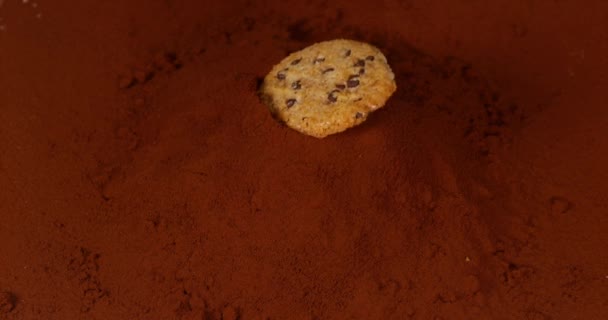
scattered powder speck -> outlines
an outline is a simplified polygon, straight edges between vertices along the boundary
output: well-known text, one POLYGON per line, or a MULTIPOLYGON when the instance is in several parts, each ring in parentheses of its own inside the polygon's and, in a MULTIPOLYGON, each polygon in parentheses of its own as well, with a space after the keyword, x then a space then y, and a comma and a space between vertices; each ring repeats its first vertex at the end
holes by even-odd
MULTIPOLYGON (((39 3, 28 0, 21 0, 21 3, 25 5, 32 6, 30 7, 34 10, 33 13, 35 17, 35 18, 40 19, 42 18, 42 14, 38 8, 38 4, 39 3)), ((3 16, 0 16, 0 32, 8 30, 7 29, 7 24, 3 16)), ((2 9, 5 2, 5 0, 0 0, 0 9, 2 9)), ((3 13, 1 12, 0 12, 1 15, 3 13)))

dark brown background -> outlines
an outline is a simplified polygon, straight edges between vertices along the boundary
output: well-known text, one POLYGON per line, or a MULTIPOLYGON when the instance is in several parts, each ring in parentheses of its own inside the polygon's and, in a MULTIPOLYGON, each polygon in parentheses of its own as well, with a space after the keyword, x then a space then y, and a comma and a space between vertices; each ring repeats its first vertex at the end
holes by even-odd
POLYGON ((608 312, 608 168, 608 4, 603 1, 345 1, 276 1, 277 5, 251 1, 4 1, 0 9, 0 319, 602 319, 608 312), (385 107, 358 128, 318 141, 277 124, 256 96, 257 81, 288 53, 312 43, 340 36, 370 42, 382 48, 397 75, 398 90, 385 107))

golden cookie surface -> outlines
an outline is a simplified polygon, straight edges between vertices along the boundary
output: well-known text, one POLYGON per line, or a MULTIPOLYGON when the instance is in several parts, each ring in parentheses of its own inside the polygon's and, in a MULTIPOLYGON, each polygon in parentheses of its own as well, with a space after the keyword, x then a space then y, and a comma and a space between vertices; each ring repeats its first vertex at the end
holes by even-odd
POLYGON ((370 113, 384 106, 388 99, 396 90, 394 75, 385 57, 379 49, 369 44, 351 40, 339 39, 317 43, 291 54, 275 65, 265 78, 260 90, 261 97, 273 114, 288 126, 302 133, 319 138, 344 131, 365 121, 370 113))

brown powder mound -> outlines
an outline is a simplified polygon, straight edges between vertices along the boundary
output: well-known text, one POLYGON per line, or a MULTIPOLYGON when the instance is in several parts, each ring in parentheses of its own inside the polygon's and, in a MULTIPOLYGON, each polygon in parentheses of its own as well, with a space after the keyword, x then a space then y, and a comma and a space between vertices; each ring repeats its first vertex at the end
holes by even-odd
POLYGON ((608 111, 602 90, 607 84, 608 57, 606 4, 583 6, 563 2, 515 4, 511 1, 433 4, 425 1, 331 1, 259 3, 252 1, 160 1, 36 3, 0 0, 0 220, 0 317, 14 319, 537 319, 601 319, 608 311, 608 256, 602 248, 608 239, 606 180, 608 111), (383 109, 373 114, 362 126, 320 141, 295 132, 274 121, 255 93, 261 79, 282 56, 316 42, 343 36, 376 44, 388 57, 399 88, 383 109))
POLYGON ((15 305, 15 297, 9 292, 0 292, 0 315, 4 316, 8 314, 14 309, 15 305))

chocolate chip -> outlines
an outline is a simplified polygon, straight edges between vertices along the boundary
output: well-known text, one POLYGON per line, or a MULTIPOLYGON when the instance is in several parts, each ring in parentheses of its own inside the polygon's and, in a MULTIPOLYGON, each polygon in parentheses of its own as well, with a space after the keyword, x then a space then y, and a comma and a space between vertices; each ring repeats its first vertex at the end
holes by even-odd
POLYGON ((328 95, 328 101, 333 103, 336 102, 337 102, 337 96, 334 94, 337 92, 339 92, 339 90, 335 90, 331 91, 328 95))
POLYGON ((370 55, 371 56, 367 56, 366 59, 366 60, 370 61, 374 61, 375 57, 370 55))
POLYGON ((291 62, 291 65, 297 65, 302 59, 303 58, 298 58, 300 59, 297 59, 291 62))
POLYGON ((298 80, 296 81, 291 84, 291 88, 295 90, 297 90, 301 89, 301 85, 300 81, 302 80, 298 80))
POLYGON ((362 75, 365 73, 365 69, 363 68, 362 67, 359 71, 359 74, 362 75))
POLYGON ((361 59, 360 59, 353 65, 356 67, 364 67, 365 65, 365 60, 361 59))
POLYGON ((335 85, 336 87, 337 88, 341 90, 345 89, 347 87, 343 84, 337 84, 335 85))
POLYGON ((322 71, 323 74, 334 71, 336 69, 332 68, 328 68, 322 71))
POLYGON ((325 60, 325 58, 316 58, 313 60, 313 64, 320 63, 320 62, 324 62, 325 60))
POLYGON ((288 99, 287 101, 286 99, 286 104, 287 108, 291 108, 296 102, 296 99, 288 99))
POLYGON ((347 81, 347 87, 351 88, 356 87, 360 84, 359 83, 358 75, 351 75, 347 81))
POLYGON ((359 119, 363 117, 363 114, 359 112, 357 112, 355 116, 356 119, 359 119))
POLYGON ((283 80, 286 78, 285 71, 286 70, 278 72, 276 77, 278 78, 276 79, 283 80))
POLYGON ((351 55, 351 51, 352 50, 348 49, 345 54, 345 57, 349 57, 351 55))

